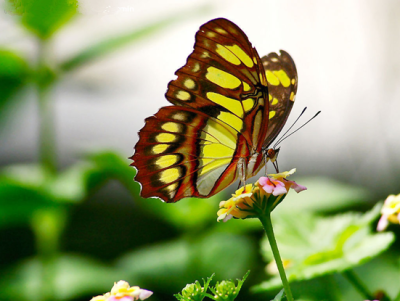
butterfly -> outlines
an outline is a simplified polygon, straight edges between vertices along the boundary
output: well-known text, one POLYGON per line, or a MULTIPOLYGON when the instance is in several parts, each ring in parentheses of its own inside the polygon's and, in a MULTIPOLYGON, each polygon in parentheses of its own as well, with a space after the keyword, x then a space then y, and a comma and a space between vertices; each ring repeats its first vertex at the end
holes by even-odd
POLYGON ((272 148, 268 149, 285 124, 294 103, 297 89, 297 71, 293 60, 287 52, 281 50, 280 55, 272 53, 260 58, 255 48, 253 48, 246 35, 237 25, 227 19, 219 18, 203 24, 195 36, 194 50, 189 56, 185 65, 176 71, 177 78, 169 83, 165 97, 174 105, 163 107, 153 116, 146 118, 144 127, 140 130, 131 165, 137 169, 135 180, 142 185, 142 197, 157 197, 167 202, 175 202, 186 197, 196 197, 207 198, 221 191, 239 178, 242 182, 258 173, 268 159, 274 159, 277 152, 272 148))

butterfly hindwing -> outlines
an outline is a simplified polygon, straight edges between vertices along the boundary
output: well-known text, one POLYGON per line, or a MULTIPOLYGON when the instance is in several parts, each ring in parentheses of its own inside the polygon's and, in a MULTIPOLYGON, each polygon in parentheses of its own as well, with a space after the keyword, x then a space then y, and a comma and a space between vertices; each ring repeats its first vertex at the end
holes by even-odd
POLYGON ((264 143, 264 147, 268 147, 280 132, 286 122, 294 103, 297 90, 298 80, 297 71, 293 60, 287 52, 281 50, 279 55, 275 53, 271 53, 261 59, 265 70, 268 83, 269 99, 270 105, 268 129, 264 143))

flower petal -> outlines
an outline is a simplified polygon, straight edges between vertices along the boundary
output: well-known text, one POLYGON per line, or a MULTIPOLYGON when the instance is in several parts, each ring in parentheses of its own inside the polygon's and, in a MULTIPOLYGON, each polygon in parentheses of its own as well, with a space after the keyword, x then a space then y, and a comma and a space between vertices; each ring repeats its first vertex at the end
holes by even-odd
POLYGON ((283 184, 282 182, 282 185, 277 185, 274 189, 272 193, 275 196, 282 195, 287 193, 287 190, 283 184))
POLYGON ((293 183, 291 187, 292 188, 298 193, 302 191, 307 190, 307 187, 304 186, 296 183, 297 182, 292 181, 293 183))
POLYGON ((382 215, 377 225, 377 231, 380 232, 386 229, 389 223, 387 217, 388 216, 382 215))
POLYGON ((144 300, 150 297, 153 293, 153 292, 148 290, 142 289, 140 291, 139 298, 140 300, 144 300))

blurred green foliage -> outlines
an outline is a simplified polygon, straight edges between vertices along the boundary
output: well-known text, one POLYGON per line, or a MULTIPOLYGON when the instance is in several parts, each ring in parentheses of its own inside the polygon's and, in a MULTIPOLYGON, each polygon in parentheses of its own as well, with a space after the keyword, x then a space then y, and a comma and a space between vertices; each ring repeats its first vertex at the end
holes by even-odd
MULTIPOLYGON (((252 271, 237 300, 281 300, 284 293, 278 294, 279 282, 273 277, 266 281, 265 266, 271 259, 265 239, 262 243, 262 258, 259 252, 259 242, 263 234, 258 220, 232 220, 227 223, 216 224, 218 202, 226 197, 223 193, 209 199, 187 199, 175 204, 165 204, 156 199, 144 199, 140 197, 140 186, 132 180, 135 174, 127 159, 111 150, 99 150, 85 155, 76 163, 60 171, 54 161, 4 166, 0 171, 0 300, 85 300, 109 290, 113 282, 122 279, 155 292, 151 300, 175 300, 172 295, 180 290, 189 282, 216 273, 215 280, 234 279, 251 269, 252 271), (248 289, 257 284, 252 290, 264 292, 253 296, 248 289)), ((301 263, 293 274, 295 295, 310 300, 360 300, 360 296, 341 275, 332 273, 358 266, 355 271, 366 276, 366 284, 374 283, 375 272, 382 276, 382 285, 370 284, 373 289, 385 289, 392 296, 398 293, 389 285, 383 285, 400 276, 398 240, 389 252, 378 257, 374 257, 389 247, 394 237, 391 233, 371 234, 371 225, 376 221, 378 209, 365 214, 346 214, 329 218, 332 213, 347 211, 355 207, 365 209, 368 191, 326 179, 311 178, 297 181, 310 189, 299 195, 290 194, 274 213, 278 242, 285 257, 297 259, 301 263), (369 263, 357 266, 373 258, 369 263)), ((30 85, 36 87, 39 109, 46 102, 52 103, 51 90, 63 74, 125 46, 151 36, 174 22, 204 12, 203 8, 178 14, 109 38, 87 48, 62 62, 48 63, 45 50, 59 30, 78 15, 78 3, 73 0, 7 0, 5 10, 15 16, 15 22, 26 28, 37 40, 38 52, 37 60, 32 62, 10 49, 0 48, 0 125, 6 122, 11 113, 8 109, 21 100, 19 92, 30 85)), ((53 145, 55 140, 51 133, 42 129, 42 145, 53 145)), ((56 151, 51 147, 39 151, 56 151)), ((45 124, 51 127, 52 117, 45 124)))

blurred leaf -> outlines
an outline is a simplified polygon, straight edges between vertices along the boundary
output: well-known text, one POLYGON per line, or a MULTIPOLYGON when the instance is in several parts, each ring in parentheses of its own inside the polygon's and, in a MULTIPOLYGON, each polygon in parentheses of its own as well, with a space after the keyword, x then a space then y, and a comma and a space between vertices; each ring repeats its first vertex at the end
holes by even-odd
POLYGON ((294 212, 300 210, 305 211, 309 211, 318 213, 335 212, 353 207, 361 204, 365 205, 365 200, 368 195, 368 191, 362 188, 343 183, 327 178, 305 178, 303 179, 296 180, 296 182, 307 187, 308 189, 298 194, 290 193, 281 204, 277 207, 276 212, 294 212))
POLYGON ((286 296, 284 296, 285 291, 284 290, 283 288, 275 297, 272 301, 283 301, 286 296))
POLYGON ((248 267, 252 265, 253 261, 256 257, 256 244, 252 242, 250 238, 246 236, 227 233, 220 233, 210 233, 191 245, 192 251, 192 268, 200 275, 207 275, 215 272, 218 279, 226 279, 237 278, 238 275, 243 275, 248 271, 248 267))
POLYGON ((174 16, 162 19, 143 27, 121 35, 112 37, 104 41, 102 41, 90 47, 73 57, 62 63, 59 67, 64 71, 70 71, 101 57, 128 45, 129 44, 138 42, 144 38, 146 38, 164 29, 168 26, 185 18, 189 18, 207 11, 207 5, 202 7, 198 7, 190 11, 182 12, 174 16))
POLYGON ((23 87, 27 80, 29 71, 28 66, 25 60, 13 52, 4 49, 0 49, 0 121, 3 120, 7 111, 6 109, 9 108, 12 97, 21 87, 23 87))
MULTIPOLYGON (((388 233, 371 234, 371 223, 379 216, 381 204, 377 204, 372 210, 364 214, 348 213, 326 218, 318 217, 303 213, 295 218, 291 215, 282 215, 274 219, 274 225, 276 237, 283 261, 287 259, 287 275, 290 282, 310 279, 327 274, 344 271, 366 262, 386 250, 394 240, 394 234, 388 233)), ((280 278, 276 275, 271 279, 253 287, 254 292, 260 292, 277 288, 281 286, 280 278)), ((265 239, 262 244, 262 252, 266 260, 272 260, 273 256, 268 243, 265 239)))
POLYGON ((7 0, 7 9, 16 14, 23 15, 21 20, 24 26, 31 31, 41 39, 47 39, 52 36, 55 32, 65 24, 77 13, 78 3, 76 0, 7 0))
POLYGON ((146 287, 161 286, 165 290, 172 290, 179 291, 191 279, 201 279, 205 275, 209 275, 215 272, 218 277, 223 279, 234 278, 246 272, 255 255, 255 246, 247 237, 238 235, 218 233, 213 233, 200 237, 191 237, 189 241, 182 240, 154 245, 135 251, 124 256, 117 262, 117 266, 124 269, 128 274, 132 282, 137 283, 146 287))
MULTIPOLYGON (((395 296, 399 293, 400 273, 400 268, 399 253, 395 253, 390 251, 383 254, 384 255, 373 259, 372 261, 355 269, 355 273, 359 275, 362 279, 371 292, 376 292, 380 290, 384 290, 389 296, 392 296, 393 301, 395 296)), ((390 248, 396 251, 399 249, 394 248, 390 248)))
POLYGON ((57 206, 49 195, 42 189, 42 185, 47 175, 44 170, 36 166, 17 166, 19 167, 10 168, 2 173, 0 176, 0 227, 9 224, 29 223, 33 213, 37 210, 57 206), (23 171, 27 172, 25 175, 23 171))
POLYGON ((130 282, 135 283, 140 286, 143 286, 145 282, 157 284, 157 286, 169 286, 181 288, 181 282, 185 277, 187 265, 188 266, 190 258, 190 247, 187 241, 182 240, 172 241, 173 242, 162 243, 139 249, 129 253, 122 257, 117 262, 117 267, 124 269, 127 273, 130 282))
MULTIPOLYGON (((51 269, 54 273, 53 277, 54 281, 54 287, 55 299, 60 300, 69 300, 84 295, 91 295, 102 294, 110 290, 114 282, 121 279, 118 277, 123 277, 123 272, 104 265, 97 262, 95 260, 75 255, 62 255, 52 262, 51 269)), ((36 296, 40 295, 41 285, 42 266, 39 258, 33 258, 22 263, 16 266, 0 277, 0 300, 34 300, 36 296)))
POLYGON ((127 188, 131 192, 133 196, 139 196, 140 189, 139 184, 133 181, 135 174, 135 169, 129 166, 130 162, 115 152, 111 151, 98 151, 88 155, 85 160, 86 163, 91 164, 91 168, 88 170, 87 177, 87 190, 91 191, 102 185, 107 181, 111 179, 117 180, 127 188))
POLYGON ((167 222, 183 232, 193 230, 200 230, 212 223, 216 224, 218 205, 219 201, 221 201, 220 194, 207 199, 191 198, 186 198, 177 203, 165 203, 159 199, 151 198, 147 199, 135 198, 135 200, 143 209, 157 217, 161 220, 167 222))
POLYGON ((133 181, 134 169, 128 166, 128 162, 121 159, 121 157, 114 153, 106 151, 90 155, 86 161, 78 163, 57 175, 49 172, 44 168, 38 165, 14 165, 3 168, 0 174, 0 226, 11 223, 17 224, 30 222, 33 213, 37 210, 52 207, 64 206, 67 204, 79 202, 85 199, 92 191, 111 179, 116 179, 123 183, 129 189, 133 189, 134 193, 138 194, 138 189, 133 181))

